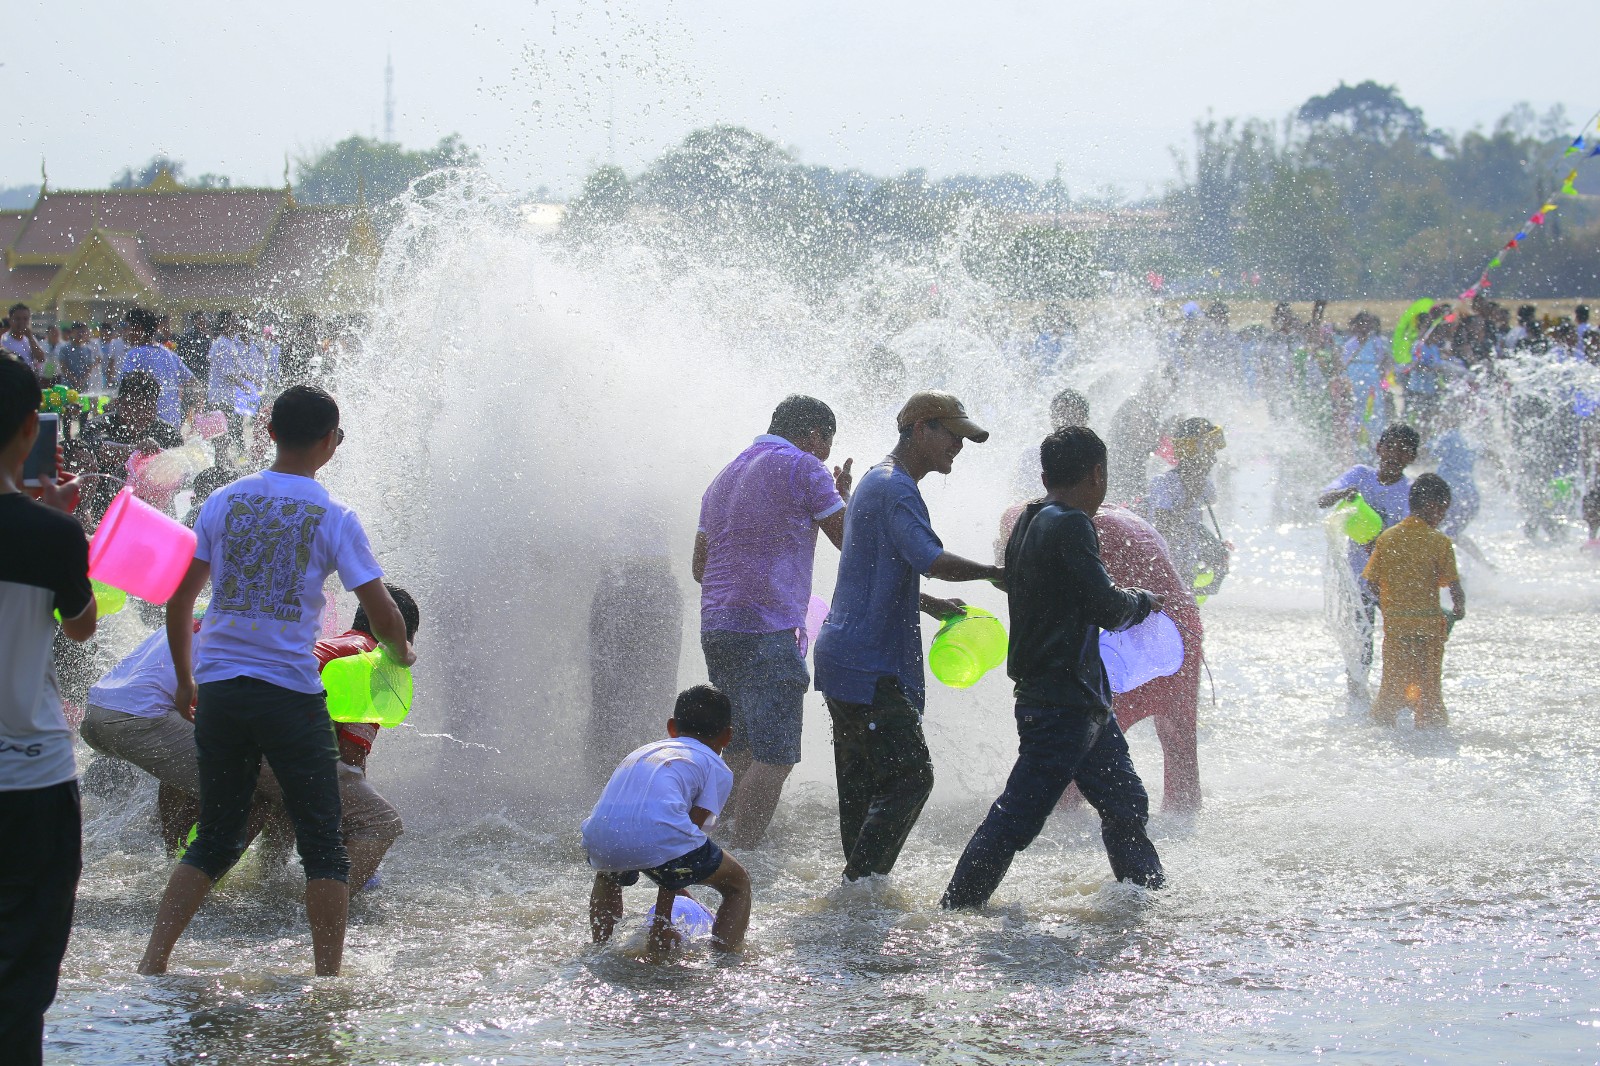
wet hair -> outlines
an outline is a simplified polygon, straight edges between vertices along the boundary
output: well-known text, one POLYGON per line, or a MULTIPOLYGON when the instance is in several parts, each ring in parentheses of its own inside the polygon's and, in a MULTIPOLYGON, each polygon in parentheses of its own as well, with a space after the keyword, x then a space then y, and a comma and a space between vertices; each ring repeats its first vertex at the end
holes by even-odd
MULTIPOLYGON (((408 640, 413 640, 420 626, 420 610, 414 598, 404 589, 385 581, 384 586, 388 591, 399 609, 404 621, 408 640)), ((350 628, 372 635, 372 631, 369 618, 364 607, 358 606, 350 628)))
POLYGON ((1386 443, 1395 443, 1409 446, 1414 451, 1420 450, 1421 441, 1420 435, 1414 427, 1404 423, 1397 423, 1387 426, 1378 438, 1377 445, 1381 446, 1386 443))
POLYGON ((160 326, 161 316, 149 309, 136 307, 128 312, 127 321, 130 327, 141 332, 150 332, 155 330, 160 326))
POLYGON ((770 435, 779 436, 794 442, 805 437, 814 429, 831 438, 836 431, 836 418, 830 407, 822 401, 806 395, 793 394, 784 398, 774 410, 768 429, 770 435))
POLYGON ((124 374, 118 387, 118 398, 153 403, 159 399, 161 387, 159 382, 152 372, 145 370, 133 370, 124 374))
POLYGON ((0 356, 0 447, 8 446, 18 434, 29 415, 38 412, 42 401, 42 391, 36 375, 28 365, 13 358, 0 356))
POLYGON ((1452 498, 1452 492, 1448 483, 1436 473, 1424 473, 1417 477, 1410 488, 1409 495, 1410 508, 1414 512, 1423 507, 1437 505, 1448 506, 1452 498))
POLYGON ((20 302, 11 306, 7 312, 7 319, 8 321, 20 311, 25 312, 31 311, 28 305, 20 302))
POLYGON ((731 725, 732 715, 731 702, 728 696, 712 685, 702 684, 685 690, 676 697, 673 718, 680 734, 703 740, 710 740, 717 737, 731 725))
POLYGON ((340 419, 339 407, 331 395, 319 387, 301 384, 291 386, 278 396, 272 406, 269 426, 280 446, 291 448, 309 447, 338 427, 340 419))
POLYGON ((1040 447, 1041 466, 1046 484, 1052 488, 1067 488, 1079 483, 1107 460, 1107 449, 1103 441, 1093 430, 1083 426, 1060 428, 1045 438, 1040 447))
POLYGON ((1587 323, 1590 316, 1590 309, 1588 305, 1581 304, 1575 307, 1574 314, 1575 320, 1579 323, 1587 323))
POLYGON ((1061 391, 1052 400, 1050 406, 1050 418, 1052 429, 1059 429, 1071 426, 1086 426, 1089 418, 1089 401, 1076 390, 1068 388, 1061 391))

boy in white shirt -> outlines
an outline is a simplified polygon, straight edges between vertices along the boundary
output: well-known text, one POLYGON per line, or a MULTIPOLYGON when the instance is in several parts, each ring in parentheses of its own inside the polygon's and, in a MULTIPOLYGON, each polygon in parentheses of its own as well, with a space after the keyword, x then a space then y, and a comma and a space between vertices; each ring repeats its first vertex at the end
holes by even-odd
POLYGON ((590 925, 596 944, 610 939, 623 910, 622 888, 636 883, 641 872, 660 887, 649 942, 654 953, 662 953, 672 942, 671 922, 675 895, 691 884, 706 884, 722 894, 713 929, 714 944, 728 952, 741 948, 750 916, 751 892, 747 871, 705 835, 729 796, 733 775, 720 756, 732 737, 729 697, 707 684, 680 692, 667 725, 668 739, 645 745, 626 756, 611 777, 591 815, 582 824, 582 837, 590 865, 597 871, 590 899, 590 925))
POLYGON ((323 583, 334 570, 367 612, 373 634, 401 666, 415 662, 404 617, 385 585, 358 516, 324 489, 314 475, 332 459, 344 436, 335 400, 321 389, 297 384, 275 400, 268 429, 278 450, 272 467, 219 488, 202 505, 195 527, 197 546, 189 571, 167 605, 167 636, 176 675, 174 709, 194 722, 200 802, 199 833, 170 877, 139 972, 147 975, 165 973, 172 949, 212 886, 240 857, 262 757, 278 779, 307 878, 306 899, 317 976, 338 975, 342 961, 348 901, 349 858, 340 833, 339 751, 314 652, 324 606, 323 583), (192 623, 195 598, 209 580, 214 590, 197 636, 192 623))

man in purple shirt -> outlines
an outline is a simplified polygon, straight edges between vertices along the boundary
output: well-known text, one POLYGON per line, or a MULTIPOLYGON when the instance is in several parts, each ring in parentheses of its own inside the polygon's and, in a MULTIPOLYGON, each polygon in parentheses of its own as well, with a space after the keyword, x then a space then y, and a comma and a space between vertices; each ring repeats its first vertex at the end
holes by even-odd
POLYGON ((837 419, 826 403, 811 397, 791 394, 775 408, 769 429, 719 473, 703 496, 693 560, 693 576, 702 586, 702 645, 711 682, 732 700, 734 740, 725 753, 736 777, 723 817, 731 847, 753 847, 760 841, 772 817, 788 774, 800 759, 803 698, 810 681, 797 639, 809 606, 816 536, 819 527, 838 548, 843 540, 845 505, 851 482, 850 459, 829 473, 827 466, 837 419))

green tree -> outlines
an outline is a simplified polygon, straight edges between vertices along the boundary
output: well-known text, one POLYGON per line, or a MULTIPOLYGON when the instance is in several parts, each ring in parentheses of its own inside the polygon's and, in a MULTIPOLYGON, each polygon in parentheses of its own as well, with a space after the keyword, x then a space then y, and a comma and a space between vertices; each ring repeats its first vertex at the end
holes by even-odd
POLYGON ((562 222, 562 231, 565 236, 581 241, 591 240, 614 229, 627 221, 633 198, 631 183, 622 168, 608 165, 598 168, 586 179, 581 194, 569 204, 562 222))
POLYGON ((476 165, 478 157, 457 134, 451 134, 429 149, 407 150, 400 144, 352 135, 318 154, 297 158, 295 192, 301 202, 311 204, 355 203, 363 193, 369 201, 382 203, 399 196, 418 178, 440 169, 476 165))
POLYGON ((233 183, 230 177, 207 172, 187 181, 184 177, 185 165, 182 161, 158 154, 137 170, 132 167, 125 167, 122 173, 111 181, 110 188, 117 189, 145 188, 151 184, 162 170, 166 170, 174 180, 190 188, 210 189, 231 187, 233 183))

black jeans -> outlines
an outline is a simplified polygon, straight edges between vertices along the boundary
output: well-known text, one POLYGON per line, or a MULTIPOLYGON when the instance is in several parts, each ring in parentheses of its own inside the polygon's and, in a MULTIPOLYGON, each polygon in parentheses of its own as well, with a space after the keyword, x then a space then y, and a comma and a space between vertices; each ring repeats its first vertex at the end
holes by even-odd
POLYGON ((1015 711, 1019 736, 1019 755, 1007 783, 963 853, 940 904, 946 908, 980 906, 986 902, 1005 875, 1016 853, 1030 846, 1068 785, 1075 782, 1083 795, 1101 816, 1103 841, 1116 879, 1156 888, 1165 883, 1160 860, 1145 831, 1148 814, 1148 796, 1134 768, 1124 736, 1114 717, 1079 708, 1018 706, 1015 711))
POLYGON ((907 700, 896 677, 879 678, 872 704, 857 704, 826 698, 833 726, 841 838, 846 859, 845 876, 848 880, 890 872, 933 787, 933 768, 921 727, 921 714, 907 700))
POLYGON ((81 812, 77 780, 39 789, 0 791, 0 839, 4 840, 8 859, 0 867, 0 1063, 40 1064, 45 1012, 56 996, 60 964, 68 943, 81 864, 81 812))
POLYGON ((323 693, 302 694, 249 676, 200 684, 195 726, 200 786, 200 814, 198 836, 181 861, 197 868, 215 881, 236 863, 246 847, 245 830, 263 756, 281 787, 284 805, 295 828, 297 846, 307 879, 348 880, 349 861, 340 830, 342 811, 338 782, 338 746, 323 693))

